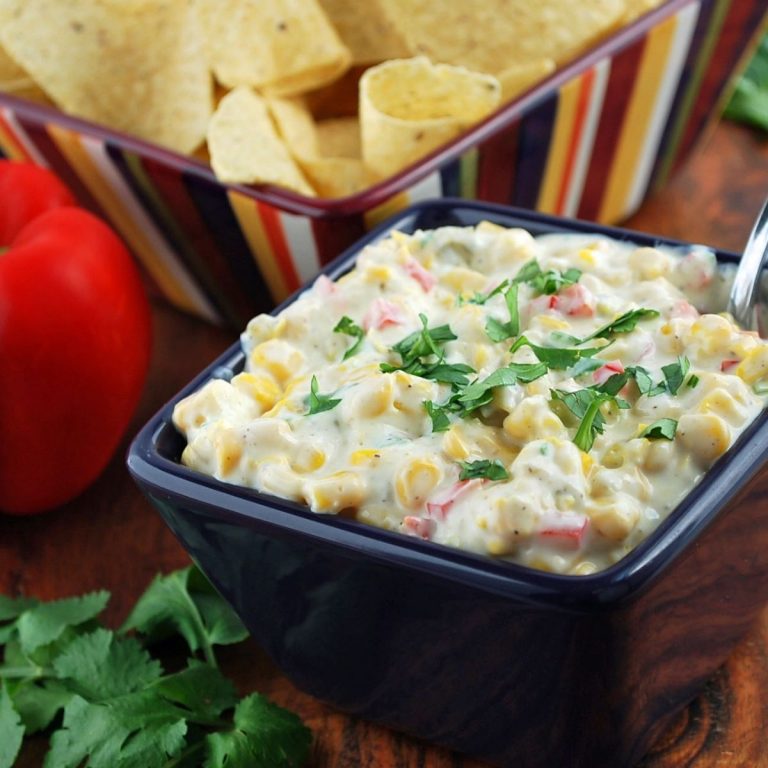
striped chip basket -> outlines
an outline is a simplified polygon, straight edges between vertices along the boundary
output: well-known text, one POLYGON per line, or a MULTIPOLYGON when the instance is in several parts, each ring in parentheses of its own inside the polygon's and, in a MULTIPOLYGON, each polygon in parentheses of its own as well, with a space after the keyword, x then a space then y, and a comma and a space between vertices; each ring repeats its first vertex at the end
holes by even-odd
POLYGON ((313 199, 271 187, 256 188, 218 183, 207 164, 45 107, 0 94, 0 152, 10 158, 28 158, 52 168, 69 184, 83 205, 105 217, 121 234, 144 269, 149 283, 177 307, 219 324, 239 328, 254 314, 271 309, 378 222, 410 203, 426 198, 459 197, 499 203, 611 224, 633 213, 649 191, 665 182, 720 113, 730 83, 751 50, 768 15, 765 0, 670 0, 609 38, 448 145, 395 176, 360 193, 342 199, 313 199))

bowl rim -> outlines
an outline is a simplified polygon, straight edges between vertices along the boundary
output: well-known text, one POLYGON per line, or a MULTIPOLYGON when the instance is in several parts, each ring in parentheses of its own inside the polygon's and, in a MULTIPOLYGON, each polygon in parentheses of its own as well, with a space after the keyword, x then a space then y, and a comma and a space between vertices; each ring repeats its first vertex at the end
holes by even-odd
MULTIPOLYGON (((764 410, 682 501, 650 535, 614 565, 590 575, 554 574, 381 529, 358 521, 313 513, 301 504, 221 481, 190 469, 167 457, 157 446, 168 433, 178 435, 170 420, 174 405, 224 368, 237 368, 245 358, 237 341, 188 383, 141 428, 128 449, 127 466, 136 483, 155 496, 204 506, 211 517, 267 527, 275 534, 303 538, 317 545, 363 554, 372 559, 470 585, 489 592, 534 604, 581 612, 601 611, 637 597, 681 557, 768 460, 768 409, 764 410)), ((524 226, 537 235, 549 232, 590 233, 650 246, 687 247, 694 243, 506 206, 451 198, 419 202, 392 216, 327 265, 319 274, 334 279, 350 269, 364 247, 385 237, 395 229, 408 232, 440 225, 470 224, 485 220, 507 226, 524 226)), ((313 284, 313 279, 270 312, 278 314, 313 284)), ((720 262, 736 262, 738 255, 712 248, 720 262)))
POLYGON ((312 197, 273 185, 251 185, 218 181, 209 164, 200 159, 93 121, 67 114, 54 106, 32 102, 0 91, 0 108, 10 109, 35 123, 43 125, 58 124, 64 128, 119 147, 180 172, 277 208, 285 212, 316 218, 359 215, 370 211, 399 193, 405 191, 449 162, 498 133, 555 92, 564 84, 597 63, 625 47, 662 21, 689 5, 710 2, 715 0, 663 0, 659 6, 638 16, 628 24, 609 33, 581 54, 497 109, 470 129, 391 176, 350 195, 334 198, 312 197))

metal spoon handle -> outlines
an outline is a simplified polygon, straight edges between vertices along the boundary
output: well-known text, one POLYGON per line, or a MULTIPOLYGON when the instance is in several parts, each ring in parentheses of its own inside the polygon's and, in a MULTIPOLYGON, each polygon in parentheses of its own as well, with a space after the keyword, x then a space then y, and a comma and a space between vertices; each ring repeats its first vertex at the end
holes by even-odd
POLYGON ((745 329, 758 331, 761 336, 765 335, 757 305, 760 292, 761 277, 765 263, 768 258, 768 199, 766 199, 747 242, 737 269, 729 297, 728 310, 738 324, 745 329))

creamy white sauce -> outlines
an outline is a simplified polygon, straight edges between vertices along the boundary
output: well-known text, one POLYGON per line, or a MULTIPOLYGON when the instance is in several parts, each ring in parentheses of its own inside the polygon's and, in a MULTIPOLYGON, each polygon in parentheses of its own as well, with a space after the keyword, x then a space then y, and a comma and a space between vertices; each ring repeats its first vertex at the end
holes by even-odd
POLYGON ((684 251, 644 248, 590 235, 551 235, 534 238, 525 231, 483 223, 474 228, 451 227, 408 235, 398 233, 363 250, 354 270, 334 283, 323 277, 278 316, 259 315, 241 335, 247 370, 229 381, 213 380, 175 407, 174 422, 187 439, 183 462, 216 478, 307 504, 314 512, 344 514, 373 525, 554 572, 586 574, 614 563, 653 531, 765 406, 764 384, 768 378, 768 346, 754 334, 739 330, 726 315, 698 313, 718 309, 727 290, 712 253, 700 247, 684 251), (480 408, 460 400, 469 385, 510 367, 524 377, 491 389, 480 408), (444 337, 411 358, 401 341, 425 328, 430 338, 444 337), (649 310, 620 330, 605 328, 633 310, 649 310), (570 350, 572 365, 551 362, 552 348, 570 350), (556 281, 521 280, 535 265, 556 281), (447 367, 466 382, 444 382, 447 367), (334 331, 343 317, 351 334, 334 331), (595 399, 591 421, 584 410, 595 399), (528 344, 509 350, 523 336, 528 344))

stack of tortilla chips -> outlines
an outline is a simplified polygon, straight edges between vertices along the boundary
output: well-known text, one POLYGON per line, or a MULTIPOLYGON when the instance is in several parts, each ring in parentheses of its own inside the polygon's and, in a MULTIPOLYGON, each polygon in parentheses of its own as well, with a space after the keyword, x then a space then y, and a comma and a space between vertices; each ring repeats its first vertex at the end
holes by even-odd
POLYGON ((277 185, 306 196, 339 197, 353 194, 397 172, 439 148, 586 49, 661 0, 480 0, 112 0, 0 0, 0 90, 26 98, 51 102, 63 111, 174 149, 207 157, 222 182, 277 185))

